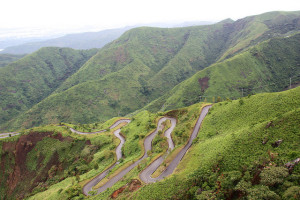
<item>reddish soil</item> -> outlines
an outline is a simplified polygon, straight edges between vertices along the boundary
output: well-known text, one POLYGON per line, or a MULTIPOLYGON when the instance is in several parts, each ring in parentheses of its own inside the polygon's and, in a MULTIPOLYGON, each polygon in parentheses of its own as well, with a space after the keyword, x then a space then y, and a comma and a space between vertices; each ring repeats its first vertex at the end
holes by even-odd
POLYGON ((139 180, 135 179, 133 179, 129 185, 129 191, 133 192, 134 191, 135 191, 141 187, 141 182, 139 180))
POLYGON ((186 109, 182 109, 180 110, 176 110, 168 111, 170 112, 166 113, 166 116, 176 118, 177 116, 185 114, 187 111, 186 109))
MULTIPOLYGON (((31 171, 27 170, 26 163, 26 159, 27 155, 35 146, 35 145, 45 137, 50 137, 62 141, 73 141, 72 137, 62 137, 61 133, 55 134, 51 132, 39 133, 35 132, 31 132, 30 134, 21 136, 18 141, 14 142, 9 142, 3 143, 2 151, 10 155, 10 159, 14 159, 15 165, 11 167, 13 168, 12 173, 10 173, 6 181, 7 189, 7 195, 11 196, 16 189, 18 188, 20 183, 23 183, 23 191, 18 193, 17 199, 22 199, 28 190, 29 192, 40 183, 48 179, 48 172, 52 166, 56 166, 55 169, 57 170, 61 168, 59 161, 59 157, 57 152, 55 152, 46 166, 43 166, 41 171, 37 175, 37 171, 31 171)), ((5 175, 5 161, 6 154, 2 154, 0 162, 0 169, 5 175)), ((44 158, 40 157, 37 168, 41 168, 42 162, 44 158)))
POLYGON ((128 56, 127 57, 127 52, 123 49, 125 48, 119 47, 115 52, 115 61, 118 63, 122 64, 126 61, 128 56))
POLYGON ((198 79, 199 85, 200 83, 201 91, 204 92, 209 86, 209 82, 208 84, 209 80, 209 77, 203 77, 205 78, 198 79))
POLYGON ((112 193, 111 198, 113 198, 113 199, 118 197, 118 195, 124 191, 126 189, 127 185, 123 186, 117 190, 112 193))
POLYGON ((141 182, 139 180, 135 179, 133 179, 130 183, 123 186, 117 190, 112 193, 111 198, 113 198, 113 199, 118 197, 119 194, 123 192, 127 187, 130 192, 131 192, 135 191, 141 187, 141 182))

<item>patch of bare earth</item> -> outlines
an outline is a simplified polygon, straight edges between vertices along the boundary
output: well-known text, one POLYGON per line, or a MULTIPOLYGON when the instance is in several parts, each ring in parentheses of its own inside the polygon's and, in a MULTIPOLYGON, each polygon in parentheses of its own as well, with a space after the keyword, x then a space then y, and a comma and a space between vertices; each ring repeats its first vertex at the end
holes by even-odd
POLYGON ((117 190, 112 193, 111 198, 115 199, 116 198, 118 197, 120 193, 121 193, 126 189, 128 189, 128 191, 133 192, 137 190, 141 187, 141 182, 139 180, 135 179, 134 178, 131 182, 123 186, 117 190))
POLYGON ((203 92, 209 87, 209 82, 208 84, 209 80, 209 77, 203 77, 205 78, 198 79, 199 84, 201 88, 202 93, 203 92))

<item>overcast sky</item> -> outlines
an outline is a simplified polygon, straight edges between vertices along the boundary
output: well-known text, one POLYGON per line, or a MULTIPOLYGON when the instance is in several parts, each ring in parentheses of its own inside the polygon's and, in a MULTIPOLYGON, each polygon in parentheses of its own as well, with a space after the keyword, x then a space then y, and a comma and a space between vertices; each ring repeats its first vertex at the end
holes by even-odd
POLYGON ((123 27, 129 25, 142 24, 158 22, 172 22, 176 21, 180 22, 189 21, 219 21, 226 18, 231 18, 235 20, 247 16, 278 10, 291 11, 300 10, 300 5, 299 0, 205 0, 207 1, 199 0, 1 0, 0 9, 0 36, 12 34, 17 31, 39 32, 43 33, 59 31, 67 31, 84 30, 88 31, 105 29, 110 28, 123 27))

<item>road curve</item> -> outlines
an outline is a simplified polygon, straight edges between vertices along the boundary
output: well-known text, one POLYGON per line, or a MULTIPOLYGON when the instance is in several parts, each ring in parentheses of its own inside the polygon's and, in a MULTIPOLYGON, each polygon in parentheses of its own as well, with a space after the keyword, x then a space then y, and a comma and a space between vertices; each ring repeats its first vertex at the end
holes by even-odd
POLYGON ((8 133, 0 133, 0 139, 14 136, 18 135, 21 133, 14 132, 10 132, 8 133))
MULTIPOLYGON (((75 133, 84 135, 88 134, 92 134, 101 133, 106 131, 106 129, 94 132, 81 132, 74 129, 70 127, 69 127, 72 132, 75 133)), ((131 121, 128 119, 121 119, 119 120, 113 124, 113 125, 109 127, 109 129, 113 129, 114 128, 120 124, 124 122, 128 123, 131 121)))
MULTIPOLYGON (((120 139, 120 143, 116 149, 116 151, 117 161, 113 164, 107 169, 93 179, 85 185, 84 185, 83 189, 83 193, 86 195, 88 195, 89 191, 92 191, 92 188, 102 180, 109 172, 112 169, 118 164, 119 164, 118 160, 122 158, 122 146, 123 146, 125 142, 125 138, 124 137, 120 135, 120 128, 114 131, 114 135, 120 139)), ((119 124, 124 123, 124 122, 128 124, 132 120, 126 119, 121 119, 116 122, 111 126, 108 128, 112 129, 118 126, 119 124)), ((77 131, 74 133, 82 134, 86 134, 99 133, 106 131, 104 130, 102 131, 88 133, 86 132, 80 132, 78 133, 77 131)))
MULTIPOLYGON (((148 157, 147 152, 148 151, 152 149, 152 141, 157 133, 161 130, 163 129, 162 123, 170 118, 172 125, 170 126, 174 128, 176 125, 176 119, 167 117, 162 117, 158 122, 158 124, 156 130, 146 137, 144 141, 144 155, 137 161, 128 167, 126 168, 115 176, 113 177, 107 182, 104 185, 97 189, 97 194, 98 194, 106 190, 106 189, 111 187, 122 178, 130 171, 135 167, 144 159, 148 157)), ((169 127, 168 131, 170 129, 169 127)), ((105 177, 104 175, 103 179, 105 177)))
POLYGON ((183 157, 192 144, 193 140, 196 138, 200 128, 202 122, 204 118, 207 114, 211 105, 207 106, 205 106, 202 110, 191 135, 188 142, 184 147, 176 156, 165 170, 158 177, 154 178, 151 177, 151 176, 161 164, 165 158, 162 156, 157 159, 153 162, 144 170, 140 174, 140 178, 143 182, 148 183, 156 182, 173 173, 174 169, 176 168, 183 157))

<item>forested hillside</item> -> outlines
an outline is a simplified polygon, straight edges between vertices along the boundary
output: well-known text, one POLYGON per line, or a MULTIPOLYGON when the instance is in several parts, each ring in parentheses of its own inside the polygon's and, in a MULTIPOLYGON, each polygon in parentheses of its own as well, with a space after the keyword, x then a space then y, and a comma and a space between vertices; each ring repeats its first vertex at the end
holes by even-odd
POLYGON ((24 55, 20 55, 4 54, 0 54, 0 67, 3 67, 9 64, 10 63, 15 61, 23 57, 24 57, 24 55))
MULTIPOLYGON (((273 12, 260 15, 247 17, 236 21, 226 20, 213 25, 169 29, 144 27, 130 30, 125 33, 118 39, 104 47, 75 73, 59 85, 53 94, 9 122, 4 126, 14 129, 22 127, 30 127, 42 124, 55 123, 62 121, 73 123, 88 123, 106 120, 114 116, 125 115, 143 107, 158 98, 155 102, 150 104, 147 108, 154 110, 190 105, 200 100, 199 95, 203 100, 212 101, 212 96, 224 98, 234 98, 246 95, 252 92, 279 91, 285 88, 291 75, 297 75, 299 60, 298 35, 293 36, 300 28, 299 24, 300 18, 299 12, 273 12), (285 39, 267 40, 275 37, 290 37, 285 39), (191 77, 193 77, 180 85, 177 84, 191 77), (169 93, 174 86, 177 86, 169 93), (273 84, 273 86, 264 86, 273 84)), ((293 79, 295 84, 298 79, 293 79)))
POLYGON ((20 113, 29 109, 34 105, 38 103, 53 92, 63 82, 76 71, 93 55, 98 51, 96 49, 92 50, 79 51, 65 48, 51 48, 44 48, 13 63, 12 63, 5 67, 0 68, 0 122, 1 126, 0 130, 7 128, 2 124, 13 118, 20 113))
POLYGON ((299 145, 300 135, 300 87, 291 90, 279 93, 265 93, 242 98, 234 101, 229 100, 214 104, 204 121, 198 136, 191 149, 185 156, 176 170, 176 174, 160 182, 146 185, 134 193, 124 192, 119 199, 204 199, 299 199, 300 184, 299 180, 300 166, 292 162, 300 157, 299 145))
POLYGON ((166 109, 176 108, 190 105, 199 101, 217 102, 228 98, 233 99, 253 94, 255 93, 281 91, 300 83, 300 34, 295 34, 284 37, 279 37, 268 40, 257 45, 244 52, 224 61, 216 63, 205 69, 198 72, 190 78, 179 84, 162 97, 147 105, 144 109, 155 111, 159 110, 162 106, 166 109))
POLYGON ((94 134, 79 135, 71 132, 68 128, 54 125, 34 128, 22 132, 21 136, 17 136, 0 141, 1 157, 0 165, 5 167, 0 169, 0 175, 8 178, 8 182, 0 181, 2 198, 10 198, 28 196, 32 199, 55 199, 86 198, 82 192, 82 188, 98 174, 115 162, 115 149, 119 141, 111 135, 113 131, 121 127, 121 132, 126 140, 122 149, 123 155, 121 160, 96 187, 100 187, 138 159, 144 154, 142 145, 148 135, 152 133, 156 127, 158 120, 165 116, 175 118, 177 123, 172 133, 175 148, 167 154, 167 140, 163 133, 171 126, 170 122, 163 123, 163 128, 153 139, 151 151, 146 152, 149 156, 130 171, 117 183, 98 195, 87 197, 92 199, 166 199, 299 199, 299 187, 300 165, 295 160, 300 158, 299 150, 300 128, 299 124, 300 114, 300 87, 286 91, 277 93, 265 93, 249 96, 235 100, 227 100, 214 104, 205 118, 199 132, 190 149, 171 175, 159 182, 148 184, 138 181, 141 173, 146 168, 161 155, 165 155, 165 160, 152 176, 158 176, 170 163, 187 142, 204 105, 200 103, 187 107, 164 112, 154 113, 143 111, 133 116, 130 123, 111 129, 107 128, 119 119, 112 119, 103 124, 75 125, 68 125, 78 129, 89 131, 93 128, 100 129, 106 129, 106 132, 94 134), (18 177, 18 185, 14 177, 18 177))

